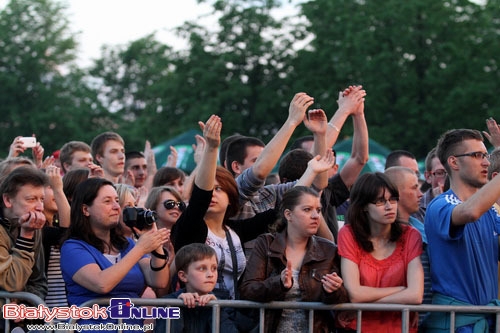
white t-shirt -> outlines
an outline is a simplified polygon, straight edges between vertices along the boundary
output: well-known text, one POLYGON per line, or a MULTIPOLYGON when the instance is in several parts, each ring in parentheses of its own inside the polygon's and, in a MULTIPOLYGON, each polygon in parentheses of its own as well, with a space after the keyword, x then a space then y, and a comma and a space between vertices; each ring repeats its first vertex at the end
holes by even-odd
MULTIPOLYGON (((207 235, 206 244, 213 248, 217 254, 218 262, 218 269, 219 275, 222 270, 222 281, 220 276, 218 276, 218 281, 216 288, 229 290, 231 299, 234 299, 234 290, 233 267, 232 258, 228 242, 226 237, 222 238, 217 236, 209 229, 207 235)), ((228 227, 235 250, 238 266, 238 279, 242 274, 246 265, 246 260, 239 236, 232 230, 228 227)))

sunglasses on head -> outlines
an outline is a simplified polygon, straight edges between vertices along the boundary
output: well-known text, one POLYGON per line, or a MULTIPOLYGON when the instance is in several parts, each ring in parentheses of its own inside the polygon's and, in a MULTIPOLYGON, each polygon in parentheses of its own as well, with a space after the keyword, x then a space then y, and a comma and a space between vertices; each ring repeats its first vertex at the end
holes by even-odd
POLYGON ((168 210, 174 209, 176 205, 179 209, 179 210, 184 211, 186 207, 185 203, 181 201, 169 200, 167 200, 163 202, 164 207, 168 210))

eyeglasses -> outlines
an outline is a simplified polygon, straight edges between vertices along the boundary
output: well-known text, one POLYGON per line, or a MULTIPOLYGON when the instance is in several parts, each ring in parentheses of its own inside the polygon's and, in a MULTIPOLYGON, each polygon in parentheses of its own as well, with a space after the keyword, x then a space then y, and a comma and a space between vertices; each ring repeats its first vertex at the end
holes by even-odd
POLYGON ((374 204, 374 205, 379 207, 381 206, 385 206, 388 201, 391 205, 397 203, 399 199, 399 197, 397 197, 393 196, 386 200, 385 198, 379 198, 377 199, 373 202, 371 203, 374 204))
POLYGON ((447 172, 445 170, 439 169, 440 170, 435 170, 437 171, 430 173, 434 176, 438 178, 443 178, 447 176, 447 172))
POLYGON ((163 202, 163 206, 168 210, 174 209, 176 205, 178 207, 180 211, 184 211, 186 208, 186 204, 183 202, 181 201, 167 200, 163 202))
POLYGON ((453 156, 457 157, 461 157, 468 156, 475 158, 473 159, 484 159, 484 158, 488 159, 490 158, 490 154, 478 151, 477 152, 473 152, 456 155, 453 156))

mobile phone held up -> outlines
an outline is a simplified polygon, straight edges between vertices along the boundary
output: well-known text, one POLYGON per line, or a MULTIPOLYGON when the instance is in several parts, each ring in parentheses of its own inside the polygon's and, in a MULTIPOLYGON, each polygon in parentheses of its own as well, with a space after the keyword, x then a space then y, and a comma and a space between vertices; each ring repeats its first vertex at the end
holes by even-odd
POLYGON ((36 138, 34 137, 22 137, 18 140, 21 140, 24 148, 32 148, 36 146, 36 138))

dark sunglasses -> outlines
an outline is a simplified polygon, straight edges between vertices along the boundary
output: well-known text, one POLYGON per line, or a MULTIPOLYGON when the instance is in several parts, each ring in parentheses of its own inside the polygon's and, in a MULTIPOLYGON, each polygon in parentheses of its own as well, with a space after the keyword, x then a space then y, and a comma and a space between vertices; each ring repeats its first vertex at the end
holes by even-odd
POLYGON ((181 201, 167 200, 163 202, 163 206, 168 210, 174 209, 176 205, 178 207, 180 211, 184 211, 186 208, 186 204, 183 202, 181 201))

